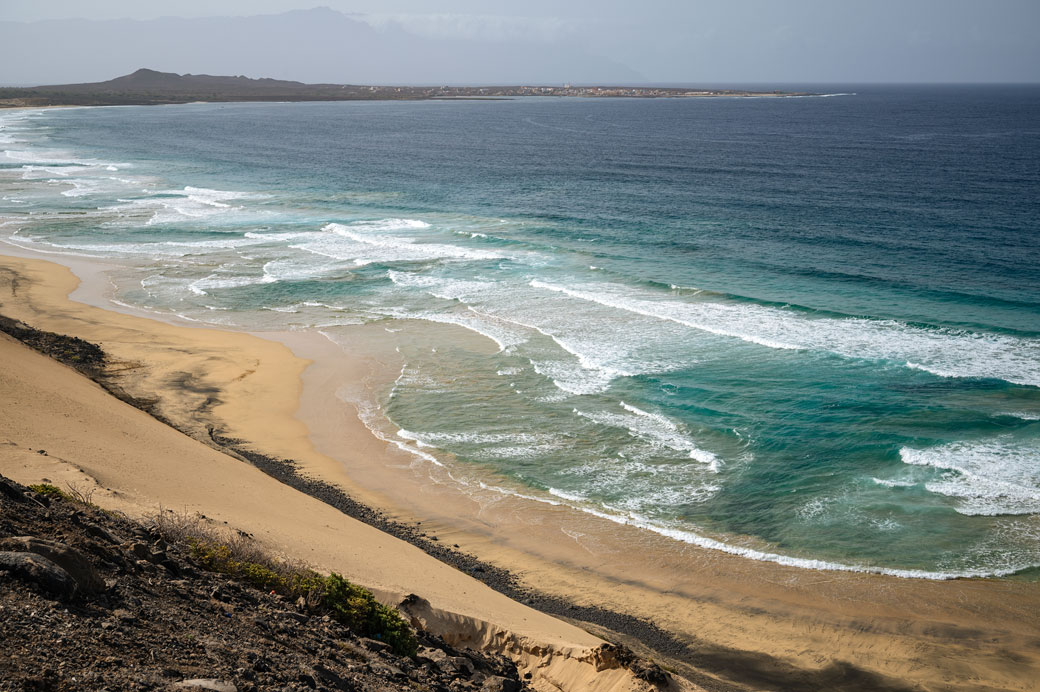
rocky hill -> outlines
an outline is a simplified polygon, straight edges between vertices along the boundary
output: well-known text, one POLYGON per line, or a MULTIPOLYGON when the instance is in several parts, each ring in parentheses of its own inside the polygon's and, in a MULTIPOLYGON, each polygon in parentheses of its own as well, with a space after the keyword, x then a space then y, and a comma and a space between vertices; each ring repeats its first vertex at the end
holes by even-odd
POLYGON ((257 588, 264 575, 256 563, 220 561, 220 546, 201 547, 197 532, 172 531, 180 523, 157 520, 141 524, 92 506, 87 498, 47 485, 26 488, 0 475, 0 673, 0 691, 115 690, 213 690, 219 692, 248 692, 256 690, 401 690, 517 692, 525 687, 512 663, 501 657, 449 647, 443 640, 420 631, 403 646, 386 633, 386 621, 370 615, 388 615, 384 606, 371 607, 371 596, 350 584, 349 602, 338 602, 331 590, 294 599, 281 588, 257 588), (370 609, 362 620, 342 615, 346 609, 370 609))

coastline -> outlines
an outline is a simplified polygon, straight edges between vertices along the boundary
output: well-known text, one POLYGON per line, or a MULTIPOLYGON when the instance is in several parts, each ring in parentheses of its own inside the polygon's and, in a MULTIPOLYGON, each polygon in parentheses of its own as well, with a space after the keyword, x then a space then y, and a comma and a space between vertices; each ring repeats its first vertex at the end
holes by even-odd
POLYGON ((221 76, 180 74, 143 69, 104 82, 24 87, 0 87, 0 109, 57 105, 103 106, 118 105, 162 105, 205 102, 273 102, 476 99, 481 100, 500 100, 536 96, 591 98, 762 98, 816 95, 805 92, 751 91, 739 89, 718 89, 607 85, 593 86, 443 86, 437 87, 369 85, 313 84, 270 79, 252 79, 242 76, 221 76))
POLYGON ((793 690, 799 680, 809 689, 837 676, 846 689, 902 689, 898 681, 927 689, 1029 689, 1040 667, 1040 627, 1034 622, 1040 598, 1035 584, 1001 580, 916 581, 870 574, 819 572, 748 560, 674 542, 565 508, 507 497, 489 507, 470 505, 446 486, 425 486, 386 466, 407 466, 412 459, 371 435, 361 422, 344 415, 338 386, 365 377, 378 379, 381 351, 360 329, 354 332, 373 349, 354 362, 321 358, 322 340, 298 333, 257 336, 189 326, 176 326, 95 307, 105 305, 99 270, 77 262, 76 273, 98 272, 74 291, 77 281, 60 266, 2 258, 0 265, 30 283, 13 302, 5 291, 0 311, 40 328, 94 340, 127 366, 118 384, 138 400, 157 397, 156 413, 188 428, 197 441, 219 436, 246 441, 250 450, 296 461, 301 474, 335 485, 402 522, 423 520, 423 531, 512 573, 523 587, 538 586, 532 602, 551 597, 572 602, 576 616, 594 607, 652 621, 681 645, 670 654, 705 673, 750 686, 780 675, 793 690), (643 552, 636 561, 629 549, 637 541, 643 552), (560 533, 564 524, 582 539, 560 533))
MULTIPOLYGON (((0 335, 0 377, 4 390, 4 440, 0 447, 0 466, 5 474, 19 481, 56 483, 82 489, 100 506, 139 517, 165 507, 203 514, 208 521, 248 532, 271 549, 324 570, 335 570, 365 585, 387 604, 410 603, 407 612, 414 622, 456 644, 503 653, 532 675, 534 689, 646 689, 596 636, 509 599, 412 546, 282 484, 249 465, 209 447, 117 399, 89 379, 5 335, 0 335)), ((8 316, 23 320, 47 301, 66 295, 79 282, 67 268, 44 261, 0 259, 3 288, 2 308, 8 316)), ((51 319, 77 322, 86 331, 130 332, 152 321, 111 312, 96 323, 97 309, 70 302, 66 307, 36 313, 38 324, 51 319)), ((221 346, 231 358, 263 341, 247 335, 231 335, 221 346)), ((138 333, 155 344, 169 327, 155 321, 149 332, 138 333)), ((194 341, 182 334, 182 347, 194 341)), ((690 689, 678 682, 671 689, 690 689)))

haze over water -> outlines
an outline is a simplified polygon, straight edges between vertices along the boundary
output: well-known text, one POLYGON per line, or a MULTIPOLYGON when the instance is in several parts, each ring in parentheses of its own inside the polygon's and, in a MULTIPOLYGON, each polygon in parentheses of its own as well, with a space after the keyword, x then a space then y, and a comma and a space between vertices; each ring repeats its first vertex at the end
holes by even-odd
POLYGON ((118 301, 217 325, 256 329, 323 329, 335 339, 334 326, 410 319, 453 324, 488 337, 488 350, 401 340, 405 368, 380 403, 399 443, 425 462, 458 468, 494 487, 575 507, 708 547, 806 567, 829 566, 933 577, 1016 573, 1040 566, 1040 176, 1040 89, 1033 87, 862 88, 827 98, 647 100, 534 99, 494 102, 227 104, 38 111, 0 114, 1 238, 35 250, 118 259, 129 266, 118 274, 118 301))

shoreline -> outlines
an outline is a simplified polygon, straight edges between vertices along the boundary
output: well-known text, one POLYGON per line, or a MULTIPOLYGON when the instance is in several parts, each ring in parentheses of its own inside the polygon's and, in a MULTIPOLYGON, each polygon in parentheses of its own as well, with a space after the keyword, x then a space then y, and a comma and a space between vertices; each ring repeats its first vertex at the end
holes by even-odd
MULTIPOLYGON (((1034 584, 995 580, 923 582, 873 575, 816 572, 738 558, 695 547, 654 549, 655 540, 637 568, 617 563, 619 551, 586 557, 565 545, 547 545, 546 521, 562 521, 567 508, 541 508, 532 525, 519 520, 523 507, 495 507, 498 518, 479 513, 474 517, 425 516, 415 504, 406 511, 383 491, 358 493, 364 504, 395 508, 389 517, 403 525, 416 513, 440 540, 425 542, 437 549, 454 542, 516 580, 522 590, 536 583, 545 594, 540 609, 552 609, 552 598, 581 621, 602 612, 627 620, 628 630, 646 622, 665 634, 655 643, 662 654, 686 660, 686 666, 731 680, 733 684, 761 684, 770 679, 786 679, 793 690, 799 681, 814 690, 839 673, 861 685, 842 689, 900 689, 895 680, 930 686, 945 678, 944 669, 975 668, 975 678, 991 678, 1002 689, 1029 689, 1029 676, 1040 668, 1040 659, 1032 645, 1040 639, 1040 630, 1028 617, 1040 601, 1034 584), (999 647, 1023 657, 1009 672, 993 666, 999 647), (984 632, 994 648, 969 656, 973 632, 984 632), (580 595, 580 602, 567 601, 566 594, 580 595)), ((265 420, 249 424, 248 392, 189 391, 188 404, 170 407, 174 420, 208 397, 224 398, 206 411, 229 424, 229 436, 248 441, 247 452, 297 460, 301 474, 355 492, 354 472, 326 456, 321 441, 336 420, 320 420, 312 410, 327 410, 329 391, 317 392, 308 382, 322 366, 316 360, 303 365, 298 353, 277 380, 281 392, 294 392, 302 410, 265 395, 265 420)), ((600 536, 634 544, 635 527, 599 526, 600 536)), ((85 282, 71 298, 95 305, 105 299, 85 282)), ((76 304, 68 301, 65 314, 40 316, 51 322, 75 325, 76 304)), ((197 333, 247 335, 204 327, 180 327, 143 319, 163 327, 162 332, 190 329, 197 333)), ((267 350, 268 357, 287 364, 285 342, 267 350)), ((28 320, 33 326, 92 339, 87 335, 28 320)), ((134 386, 146 394, 161 378, 146 378, 134 386)), ((595 518, 565 516, 565 521, 596 527, 595 518)), ((539 605, 539 598, 519 589, 516 594, 539 605)), ((634 633, 636 637, 652 636, 651 629, 634 633)))
MULTIPOLYGON (((372 590, 382 602, 402 608, 414 624, 458 645, 500 653, 515 661, 522 672, 531 673, 533 689, 648 690, 631 659, 596 636, 507 598, 413 547, 279 482, 238 458, 211 448, 112 395, 110 384, 131 397, 119 384, 118 359, 115 378, 102 387, 81 373, 3 334, 0 338, 0 383, 3 387, 0 465, 4 474, 18 481, 65 485, 107 509, 142 517, 173 506, 186 513, 201 512, 204 521, 243 533, 282 555, 325 571, 336 571, 372 590)), ((1 311, 24 322, 26 306, 40 307, 38 299, 66 294, 77 283, 71 272, 57 264, 3 258, 0 262, 1 311)), ((88 325, 94 309, 81 305, 77 319, 88 325)), ((666 689, 695 689, 679 681, 672 681, 666 689)), ((70 318, 59 310, 52 310, 52 319, 70 318)))

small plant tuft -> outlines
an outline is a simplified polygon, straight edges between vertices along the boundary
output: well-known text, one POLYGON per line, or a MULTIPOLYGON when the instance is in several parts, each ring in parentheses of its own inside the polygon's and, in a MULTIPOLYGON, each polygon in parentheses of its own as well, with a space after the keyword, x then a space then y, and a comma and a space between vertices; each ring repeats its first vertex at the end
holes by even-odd
POLYGON ((404 621, 399 612, 378 602, 371 592, 351 583, 336 573, 332 573, 324 579, 323 604, 330 610, 335 618, 366 635, 375 637, 387 643, 399 654, 411 656, 416 655, 417 645, 415 636, 410 626, 404 621))
POLYGON ((66 493, 56 486, 48 483, 42 483, 38 484, 28 485, 29 489, 39 494, 49 498, 70 500, 71 499, 66 493))
POLYGON ((414 631, 397 610, 379 603, 369 591, 350 582, 339 574, 322 575, 300 564, 274 558, 247 535, 236 532, 221 532, 205 525, 200 516, 160 510, 150 521, 167 542, 187 544, 195 560, 207 569, 239 578, 259 589, 274 592, 290 598, 302 597, 312 609, 326 613, 358 634, 378 639, 387 643, 399 655, 414 656, 418 648, 414 631))

